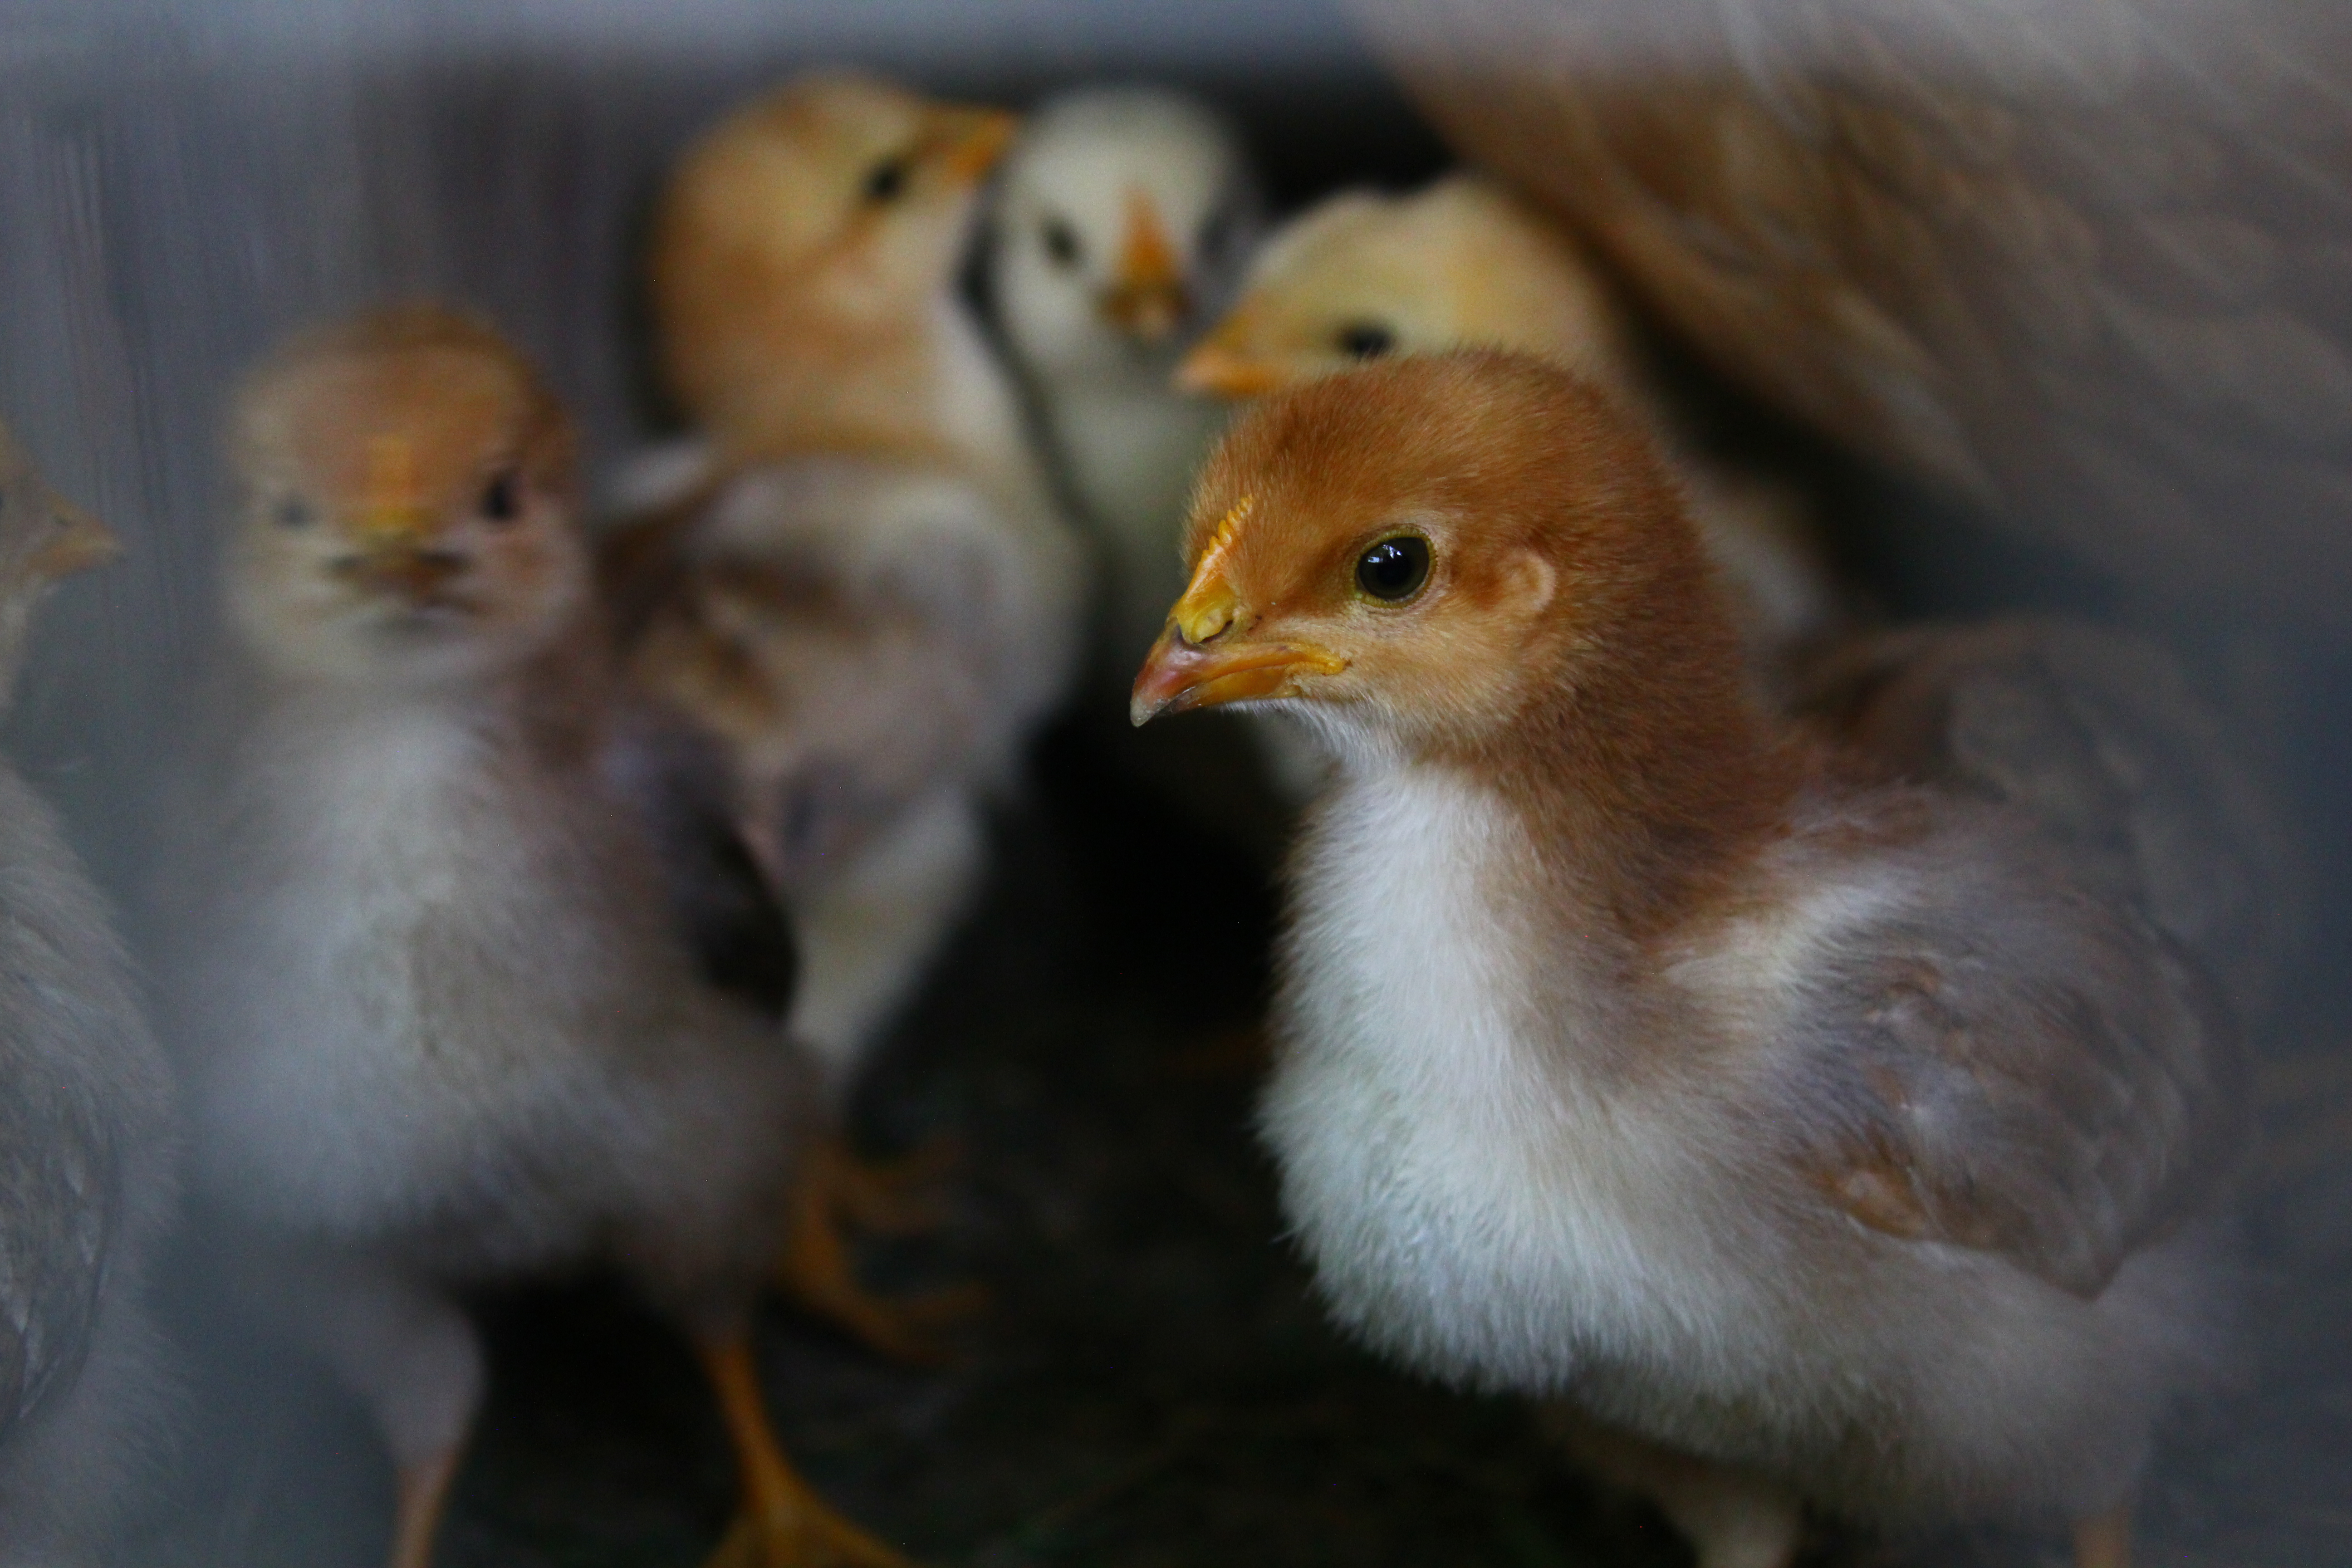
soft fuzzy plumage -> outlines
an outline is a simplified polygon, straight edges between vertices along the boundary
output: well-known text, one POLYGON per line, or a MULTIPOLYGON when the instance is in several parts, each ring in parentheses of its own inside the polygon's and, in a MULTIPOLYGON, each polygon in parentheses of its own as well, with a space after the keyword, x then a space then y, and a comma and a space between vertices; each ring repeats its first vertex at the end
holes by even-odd
MULTIPOLYGON (((149 1265, 173 1206, 177 1126, 168 1070, 143 1019, 110 914, 45 800, 0 762, 0 1564, 89 1561, 121 1515, 168 1407, 168 1374, 143 1296, 149 1265)), ((59 577, 114 553, 105 529, 50 492, 5 427, 0 427, 0 708, 10 697, 35 610, 59 577)))
POLYGON ((227 594, 238 642, 201 802, 187 825, 173 996, 190 1056, 194 1174, 204 1199, 241 1239, 257 1300, 321 1352, 371 1407, 404 1476, 403 1563, 429 1549, 432 1513, 480 1395, 479 1350, 449 1288, 606 1258, 709 1348, 740 1344, 750 1303, 778 1252, 788 1188, 819 1103, 814 1065, 759 1014, 706 982, 675 912, 674 885, 613 763, 614 690, 590 598, 590 555, 576 526, 569 425, 535 375, 488 331, 430 309, 381 313, 299 341, 257 372, 236 402, 232 457, 242 494, 228 536, 227 594))
POLYGON ((651 279, 657 349, 668 382, 696 429, 696 455, 677 465, 650 511, 614 536, 604 563, 637 688, 683 714, 717 741, 724 793, 772 878, 793 892, 807 959, 798 1026, 844 1081, 967 904, 983 862, 982 801, 1008 782, 1020 743, 1065 690, 1076 654, 1083 579, 1079 552, 1028 448, 1015 396, 955 291, 979 179, 1010 134, 1009 116, 931 102, 866 78, 822 76, 797 80, 729 118, 687 153, 662 197, 652 240, 651 279))
POLYGON ((1282 1165, 1285 1205, 1338 1315, 1389 1353, 1448 1378, 1570 1401, 1613 1474, 1647 1485, 1717 1565, 1784 1563, 1796 1543, 1799 1500, 1868 1519, 1992 1514, 2062 1522, 2124 1501, 2166 1401, 2206 1370, 2228 1291, 2213 1209, 2245 1128, 2236 1037, 2209 983, 2128 907, 2102 899, 2018 816, 1925 789, 1861 784, 1775 731, 1739 693, 1733 631, 1656 456, 1609 399, 1532 361, 1464 355, 1402 361, 1289 394, 1236 427, 1205 473, 1192 527, 1196 574, 1137 687, 1137 714, 1253 698, 1298 711, 1328 737, 1340 769, 1294 861, 1265 1130, 1282 1165), (1432 547, 1426 585, 1393 605, 1357 586, 1360 557, 1402 533, 1432 547))
POLYGON ((1801 507, 1781 488, 1708 459, 1673 435, 1673 421, 1647 376, 1626 306, 1580 245, 1502 186, 1478 174, 1454 174, 1406 195, 1349 191, 1329 198, 1277 230, 1252 260, 1240 298, 1182 367, 1186 384, 1228 395, 1255 396, 1387 354, 1483 347, 1536 354, 1611 389, 1639 411, 1671 450, 1673 466, 1709 549, 1736 588, 1742 627, 1751 650, 1771 660, 1834 619, 1837 595, 1801 507))

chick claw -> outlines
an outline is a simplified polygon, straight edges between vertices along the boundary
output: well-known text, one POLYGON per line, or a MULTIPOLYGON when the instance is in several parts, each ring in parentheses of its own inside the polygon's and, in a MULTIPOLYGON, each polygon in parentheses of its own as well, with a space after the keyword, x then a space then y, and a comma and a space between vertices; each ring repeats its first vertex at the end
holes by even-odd
POLYGON ((832 1197, 841 1214, 862 1229, 898 1237, 937 1231, 946 1224, 950 1213, 940 1185, 962 1164, 962 1150, 959 1141, 937 1137, 896 1161, 862 1160, 836 1142, 830 1145, 826 1157, 833 1163, 824 1178, 833 1184, 832 1197))
POLYGON ((915 1568, 909 1560, 846 1521, 811 1496, 788 1507, 740 1514, 705 1568, 915 1568))
POLYGON ((780 1283, 803 1306, 835 1322, 878 1354, 910 1365, 937 1366, 951 1359, 929 1331, 982 1310, 988 1298, 981 1286, 953 1288, 897 1301, 876 1297, 856 1277, 850 1246, 843 1235, 843 1221, 888 1234, 906 1234, 944 1223, 943 1206, 933 1191, 937 1178, 961 1157, 950 1145, 935 1145, 887 1166, 859 1161, 835 1139, 817 1149, 795 1193, 792 1227, 779 1270, 780 1283))

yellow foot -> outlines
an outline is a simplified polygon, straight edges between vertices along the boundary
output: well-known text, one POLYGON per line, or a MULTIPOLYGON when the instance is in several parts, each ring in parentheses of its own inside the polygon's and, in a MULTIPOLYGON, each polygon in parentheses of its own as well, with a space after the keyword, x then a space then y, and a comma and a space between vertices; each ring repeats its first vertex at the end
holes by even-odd
POLYGON ((741 1468, 744 1507, 707 1568, 912 1568, 909 1561, 833 1510, 785 1458, 770 1421, 748 1340, 739 1331, 705 1341, 698 1346, 741 1468))
POLYGON ((860 1228, 889 1236, 914 1236, 939 1230, 947 1221, 950 1211, 940 1186, 963 1163, 960 1142, 940 1136, 896 1161, 866 1161, 854 1154, 836 1141, 829 1141, 824 1157, 834 1163, 822 1178, 832 1184, 832 1199, 841 1215, 860 1228))
POLYGON ((987 1293, 976 1286, 938 1291, 901 1301, 874 1296, 856 1277, 850 1245, 844 1234, 845 1220, 876 1228, 875 1216, 906 1218, 908 1191, 929 1184, 959 1156, 940 1144, 895 1166, 877 1167, 858 1161, 835 1140, 828 1139, 811 1157, 809 1168, 795 1191, 793 1221, 778 1275, 780 1283, 801 1305, 840 1326, 877 1354, 913 1365, 939 1365, 951 1359, 933 1331, 982 1310, 987 1293))
POLYGON ((813 1500, 797 1507, 760 1515, 740 1514, 705 1568, 912 1568, 911 1561, 813 1500))

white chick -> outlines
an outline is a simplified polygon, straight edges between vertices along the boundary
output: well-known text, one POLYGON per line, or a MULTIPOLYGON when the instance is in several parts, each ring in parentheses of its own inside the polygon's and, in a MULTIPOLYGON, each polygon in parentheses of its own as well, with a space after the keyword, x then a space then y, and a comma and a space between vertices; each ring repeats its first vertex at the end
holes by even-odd
POLYGON ((1032 114, 998 177, 986 223, 986 288, 996 325, 1032 389, 1066 485, 1106 549, 1111 663, 1122 673, 1154 636, 1181 581, 1177 539, 1192 473, 1225 417, 1216 402, 1175 389, 1169 379, 1185 348, 1223 308, 1261 226, 1262 203, 1242 139, 1227 120, 1193 98, 1151 87, 1077 89, 1048 100, 1032 114))
MULTIPOLYGON (((167 1375, 143 1298, 149 1264, 173 1209, 177 1131, 169 1070, 146 1026, 108 907, 67 841, 57 816, 12 768, 0 762, 0 1565, 93 1561, 121 1514, 165 1410, 167 1375)), ((52 493, 4 426, 0 426, 0 706, 11 696, 36 608, 61 577, 112 557, 118 547, 104 526, 52 493)))
POLYGON ((400 1473, 392 1562, 423 1568, 482 1387, 481 1348, 452 1289, 604 1258, 693 1335, 742 1464, 744 1510, 718 1561, 729 1564, 896 1563, 898 1555, 832 1512, 791 1469, 769 1426, 749 1343, 749 1310, 781 1244, 791 1184, 820 1104, 814 1066, 772 1024, 700 975, 655 843, 613 779, 614 686, 592 599, 590 554, 574 516, 572 438, 566 416, 532 371, 488 329, 428 307, 377 312, 299 340, 258 369, 236 401, 230 456, 242 495, 226 537, 226 601, 237 647, 204 809, 188 824, 172 988, 189 1049, 194 1176, 210 1209, 226 1217, 253 1297, 320 1352, 371 1409, 400 1473))
POLYGON ((992 356, 956 286, 982 180, 1013 135, 1010 115, 929 100, 868 78, 827 74, 798 79, 729 117, 687 152, 659 199, 649 266, 656 357, 694 431, 698 457, 675 464, 658 512, 615 535, 604 563, 637 688, 698 722, 717 740, 741 831, 793 904, 803 945, 803 990, 793 1020, 843 1089, 976 891, 985 858, 984 801, 1011 780, 1022 742, 1061 700, 1075 667, 1085 585, 1084 555, 1031 452, 1013 385, 992 356))
POLYGON ((1646 380, 1624 302, 1576 240, 1496 182, 1477 174, 1454 174, 1407 195, 1356 191, 1335 195, 1278 229, 1253 258, 1240 299, 1181 365, 1182 384, 1231 397, 1253 397, 1386 355, 1486 347, 1535 354, 1598 382, 1635 407, 1666 447, 1711 552, 1737 589, 1744 644, 1768 681, 1790 647, 1825 629, 1837 616, 1837 593, 1801 510, 1784 489, 1708 461, 1677 437, 1664 405, 1646 380))

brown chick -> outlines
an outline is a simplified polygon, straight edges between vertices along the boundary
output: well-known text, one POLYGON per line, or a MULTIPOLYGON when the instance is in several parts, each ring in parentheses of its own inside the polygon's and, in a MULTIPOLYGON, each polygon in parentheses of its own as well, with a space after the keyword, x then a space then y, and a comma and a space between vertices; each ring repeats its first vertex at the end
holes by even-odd
POLYGON ((2153 3, 1929 5, 1840 0, 1800 7, 1746 0, 1350 0, 1433 121, 1458 149, 1574 223, 1696 350, 1760 395, 1844 443, 1983 501, 2001 524, 2069 545, 2129 583, 2205 605, 2220 595, 2340 628, 2352 601, 2352 558, 2340 527, 2352 489, 2352 289, 2346 285, 2352 54, 2342 8, 2270 0, 2221 7, 2153 3))
POLYGON ((1655 1497, 1711 1568, 1778 1568, 1797 1550, 1803 1509, 1889 1522, 1989 1515, 2076 1525, 2082 1563, 2121 1563, 2131 1491, 2167 1402, 2205 1373, 2231 1279, 2214 1208, 2246 1127, 2238 1043, 2210 987, 2171 942, 2087 886, 2011 814, 1930 789, 1858 783, 1743 700, 1731 623, 1655 450, 1610 398, 1554 368, 1502 355, 1406 358, 1284 394, 1241 420, 1202 475, 1191 529, 1193 578, 1135 685, 1134 718, 1239 701, 1293 710, 1325 738, 1337 771, 1292 859, 1276 1011, 1277 1062, 1262 1112, 1289 1218, 1339 1318, 1387 1354, 1446 1379, 1565 1402, 1591 1462, 1655 1497))
POLYGON ((1673 462, 1708 547, 1736 586, 1745 642, 1768 670, 1793 646, 1835 620, 1838 595, 1822 549, 1794 497, 1780 487, 1729 469, 1672 439, 1673 419, 1645 373, 1624 301, 1575 238, 1490 177, 1460 173, 1402 196, 1357 191, 1333 196, 1281 227, 1254 257, 1239 300, 1180 367, 1183 384, 1226 396, 1254 396, 1390 354, 1482 347, 1533 353, 1611 388, 1643 415, 1674 450, 1673 462))
POLYGON ((822 1112, 814 1063, 771 1021, 708 982, 672 906, 671 883, 652 836, 615 783, 616 690, 590 592, 592 563, 576 515, 572 435, 563 410, 530 366, 487 328, 430 308, 383 311, 304 337, 263 363, 236 398, 230 437, 240 500, 226 532, 226 599, 236 646, 172 885, 183 889, 168 986, 189 1076, 194 1180, 256 1305, 316 1350, 368 1405, 400 1471, 395 1568, 424 1568, 482 1388, 481 1350, 456 1292, 598 1259, 614 1263, 696 1340, 741 1462, 744 1509, 718 1561, 729 1568, 898 1563, 898 1555, 832 1511, 793 1471, 771 1430, 751 1354, 750 1310, 780 1243, 791 1184, 822 1112))

